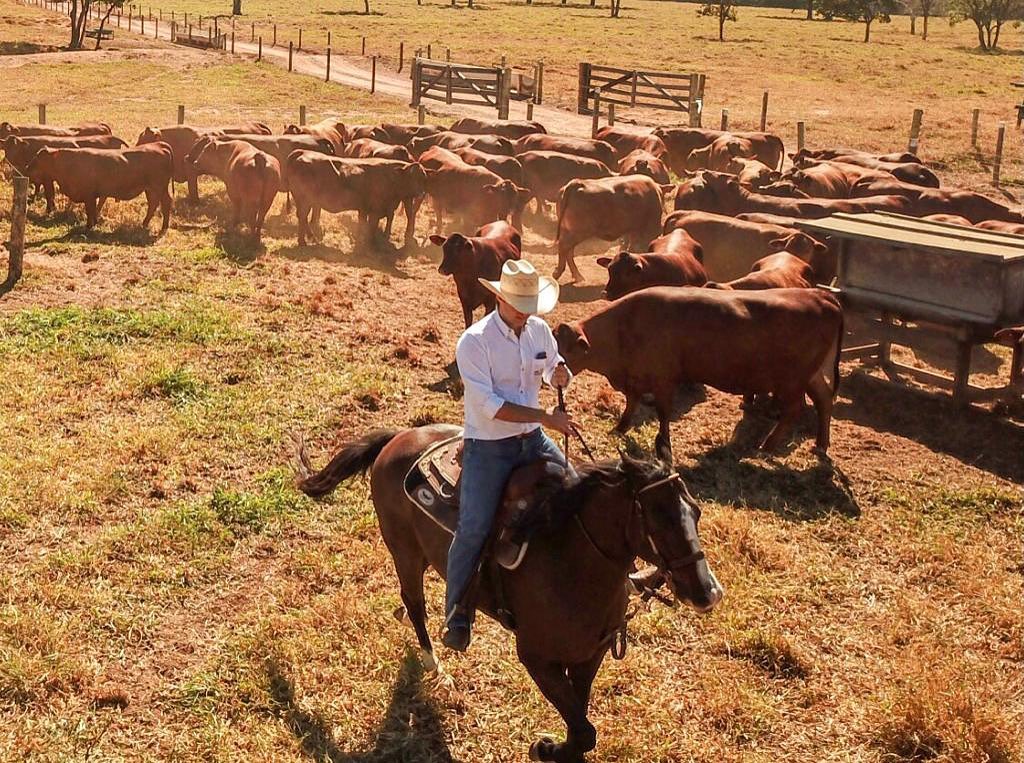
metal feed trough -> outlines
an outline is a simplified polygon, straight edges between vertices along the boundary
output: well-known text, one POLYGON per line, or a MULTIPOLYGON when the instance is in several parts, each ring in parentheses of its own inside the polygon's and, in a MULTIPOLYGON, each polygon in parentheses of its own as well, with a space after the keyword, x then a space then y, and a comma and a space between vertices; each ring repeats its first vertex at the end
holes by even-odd
POLYGON ((818 220, 799 221, 799 226, 809 232, 831 236, 838 252, 837 288, 846 309, 874 316, 879 339, 873 343, 843 349, 843 357, 854 357, 883 368, 892 378, 902 374, 951 391, 957 404, 998 400, 1017 401, 1024 392, 1021 346, 1014 348, 1009 381, 1004 387, 982 388, 969 384, 972 347, 990 343, 999 329, 1024 325, 1024 237, 886 213, 837 214, 818 220), (938 336, 953 340, 957 353, 953 378, 895 362, 889 354, 892 343, 914 348, 916 339, 938 336))

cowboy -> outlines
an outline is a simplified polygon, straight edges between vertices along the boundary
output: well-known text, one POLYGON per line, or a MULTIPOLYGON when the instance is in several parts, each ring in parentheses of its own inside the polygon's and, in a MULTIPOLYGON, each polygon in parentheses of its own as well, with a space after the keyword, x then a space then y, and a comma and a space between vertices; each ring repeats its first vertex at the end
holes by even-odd
POLYGON ((541 316, 554 309, 560 291, 556 280, 538 275, 533 265, 525 260, 505 261, 499 281, 478 280, 497 297, 497 308, 464 331, 457 345, 456 360, 464 386, 464 443, 458 525, 447 560, 446 629, 441 642, 454 650, 465 651, 470 642, 474 611, 463 600, 476 570, 508 477, 518 467, 543 458, 567 468, 566 456, 544 432, 542 426, 569 435, 573 425, 570 415, 559 409, 540 408, 539 393, 542 382, 557 388, 566 388, 572 376, 559 355, 553 333, 541 316))

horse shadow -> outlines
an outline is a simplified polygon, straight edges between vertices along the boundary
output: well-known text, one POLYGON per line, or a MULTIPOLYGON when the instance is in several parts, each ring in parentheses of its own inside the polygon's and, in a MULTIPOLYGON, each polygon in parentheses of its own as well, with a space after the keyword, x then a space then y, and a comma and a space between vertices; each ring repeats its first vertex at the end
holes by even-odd
POLYGON ((966 464, 1019 484, 1024 484, 1024 460, 1020 455, 1024 450, 1024 423, 998 417, 976 406, 959 408, 954 405, 948 393, 937 394, 895 384, 885 379, 858 372, 843 378, 842 386, 843 397, 838 400, 833 414, 835 418, 848 420, 876 431, 893 433, 919 443, 933 450, 949 455, 966 464))
POLYGON ((331 733, 331 722, 319 712, 302 707, 296 700, 294 683, 286 666, 272 658, 267 662, 267 679, 273 712, 299 740, 301 751, 319 763, 387 763, 400 760, 427 760, 445 763, 456 763, 445 741, 445 732, 436 703, 423 690, 423 667, 415 654, 408 650, 401 664, 392 692, 390 703, 366 750, 346 750, 340 746, 331 733))
POLYGON ((424 386, 430 391, 443 393, 451 395, 456 400, 461 399, 463 395, 463 387, 460 374, 455 360, 453 360, 444 368, 445 376, 435 382, 430 383, 424 386))

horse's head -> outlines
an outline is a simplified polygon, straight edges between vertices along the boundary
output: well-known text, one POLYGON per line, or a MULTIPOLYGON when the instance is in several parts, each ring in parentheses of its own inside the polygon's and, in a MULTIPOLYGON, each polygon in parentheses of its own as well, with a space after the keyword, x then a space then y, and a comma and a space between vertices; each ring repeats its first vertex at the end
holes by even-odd
POLYGON ((650 464, 625 458, 622 463, 634 494, 634 511, 640 520, 633 525, 640 528, 642 536, 632 539, 637 555, 657 567, 666 577, 673 594, 681 601, 689 604, 701 613, 710 612, 724 597, 724 590, 713 574, 702 550, 698 532, 701 511, 677 472, 652 469, 650 464))

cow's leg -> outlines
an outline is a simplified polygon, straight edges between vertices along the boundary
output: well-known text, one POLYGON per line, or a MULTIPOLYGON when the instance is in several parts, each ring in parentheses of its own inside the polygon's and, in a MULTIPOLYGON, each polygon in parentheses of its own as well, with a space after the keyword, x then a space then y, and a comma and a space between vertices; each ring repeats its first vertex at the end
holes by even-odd
POLYGON ((781 407, 781 413, 780 418, 761 445, 761 449, 768 451, 775 451, 787 443, 794 426, 798 420, 803 409, 804 401, 804 390, 795 391, 789 390, 785 392, 776 392, 776 397, 781 407))
POLYGON ((298 225, 298 246, 306 246, 306 239, 308 232, 308 218, 310 209, 296 200, 296 213, 298 225))
POLYGON ((442 232, 443 220, 444 212, 442 204, 435 198, 433 201, 435 213, 435 231, 439 236, 442 232))
POLYGON ((91 229, 95 226, 98 214, 97 209, 97 197, 91 197, 85 200, 85 204, 87 219, 87 228, 91 229))
POLYGON ((667 386, 654 390, 654 401, 659 420, 659 428, 655 443, 655 453, 658 458, 668 465, 672 465, 673 461, 670 433, 670 417, 674 400, 674 390, 671 384, 667 386))
POLYGON ((173 207, 173 197, 171 192, 174 186, 161 186, 160 193, 160 204, 162 217, 161 234, 166 233, 169 227, 170 218, 173 207))
POLYGON ((151 190, 146 190, 145 194, 147 201, 147 211, 142 224, 143 229, 147 229, 159 205, 160 198, 151 190))
POLYGON ((614 431, 619 434, 624 434, 629 428, 633 417, 640 400, 640 395, 631 391, 625 392, 626 398, 625 408, 614 431))
POLYGON ((416 198, 414 197, 403 200, 403 206, 406 218, 406 227, 404 239, 404 245, 409 246, 415 243, 415 226, 416 216, 423 197, 416 198))
POLYGON ((198 175, 194 172, 187 169, 186 172, 187 176, 188 196, 189 201, 194 202, 199 202, 198 187, 198 175))
POLYGON ((104 196, 103 197, 99 197, 96 208, 97 220, 102 211, 104 206, 108 198, 104 196))
POLYGON ((583 763, 584 753, 596 747, 596 730, 586 717, 586 708, 567 673, 567 666, 520 652, 519 659, 535 682, 542 693, 560 714, 567 726, 567 737, 565 743, 557 743, 546 739, 535 742, 531 749, 531 758, 558 763, 583 763))
POLYGON ((830 424, 834 400, 832 390, 823 374, 815 374, 808 386, 807 393, 811 399, 818 417, 818 428, 816 442, 816 448, 822 453, 826 453, 830 443, 830 424))
POLYGON ((52 214, 55 210, 55 188, 54 181, 48 180, 43 183, 43 189, 46 201, 46 214, 52 214))

